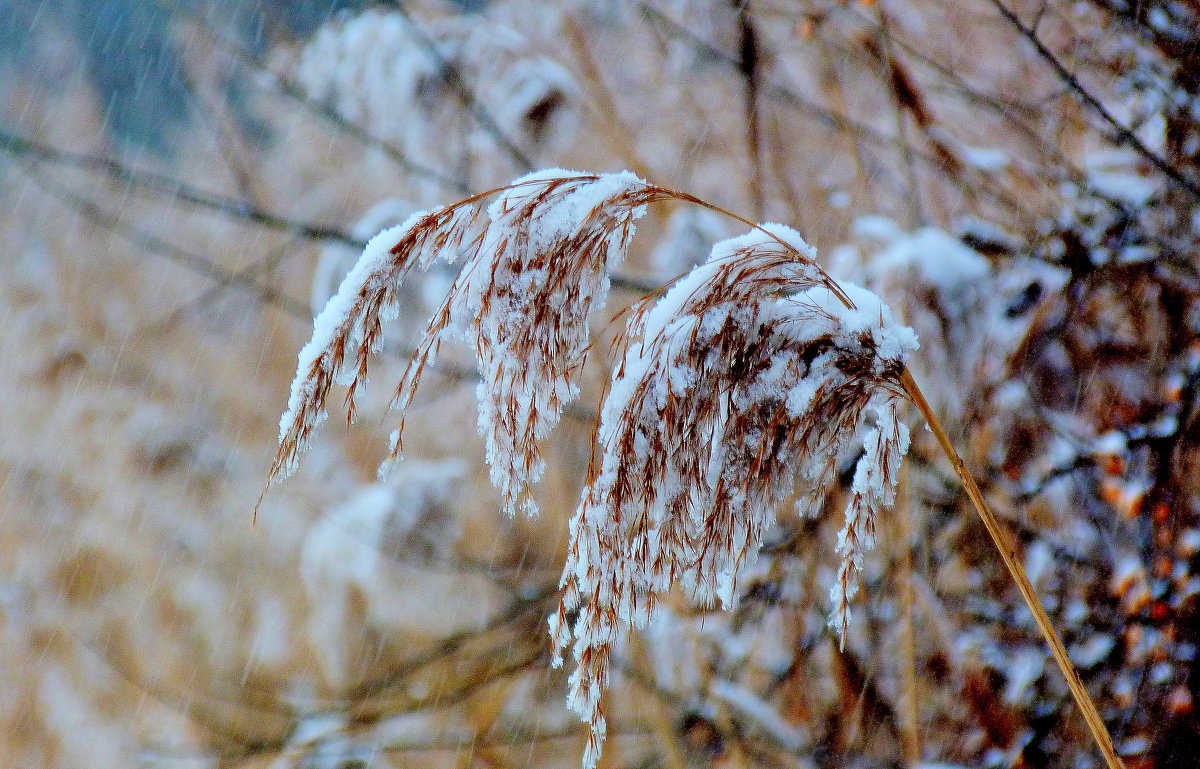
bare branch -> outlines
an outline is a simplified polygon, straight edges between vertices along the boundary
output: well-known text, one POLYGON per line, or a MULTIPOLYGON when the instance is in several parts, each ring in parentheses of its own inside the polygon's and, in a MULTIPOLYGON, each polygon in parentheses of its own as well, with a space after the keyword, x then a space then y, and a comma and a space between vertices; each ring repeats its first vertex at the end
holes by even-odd
POLYGON ((1082 85, 1078 79, 1041 40, 1034 29, 1024 25, 1016 14, 1001 0, 989 0, 1005 18, 1034 48, 1040 57, 1048 63, 1058 76, 1079 99, 1099 116, 1114 130, 1118 144, 1128 144, 1141 156, 1178 186, 1200 201, 1200 188, 1166 160, 1149 149, 1134 132, 1125 126, 1112 115, 1103 104, 1082 85))
POLYGON ((331 241, 361 249, 366 243, 351 236, 338 228, 294 220, 250 203, 198 188, 180 180, 154 173, 135 169, 110 158, 75 153, 48 146, 26 138, 0 131, 0 148, 12 155, 30 157, 60 165, 101 172, 124 184, 164 195, 172 199, 266 227, 310 239, 331 241))
POLYGON ((469 115, 513 161, 519 170, 527 172, 533 170, 533 162, 504 132, 496 120, 472 93, 461 74, 459 67, 442 55, 433 41, 410 15, 403 0, 392 0, 392 4, 407 24, 412 36, 438 66, 443 81, 453 92, 469 115))

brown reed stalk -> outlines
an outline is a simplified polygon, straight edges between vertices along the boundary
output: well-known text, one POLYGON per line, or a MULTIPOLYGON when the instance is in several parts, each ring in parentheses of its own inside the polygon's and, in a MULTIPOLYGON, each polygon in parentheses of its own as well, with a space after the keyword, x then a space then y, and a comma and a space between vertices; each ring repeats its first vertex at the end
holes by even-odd
POLYGON ((905 762, 909 769, 916 769, 921 759, 920 715, 918 711, 919 683, 917 672, 914 610, 912 527, 913 507, 908 492, 908 464, 902 467, 897 502, 893 509, 896 516, 896 535, 900 541, 901 552, 899 561, 898 586, 901 605, 900 609, 902 657, 900 661, 901 719, 900 729, 905 762))
POLYGON ((900 382, 926 421, 962 483, 973 505, 984 525, 996 550, 1030 610, 1058 665, 1098 747, 1110 769, 1124 769, 1124 763, 1115 750, 1111 736, 1069 656, 1065 647, 1044 608, 1016 552, 1006 540, 998 520, 987 504, 980 489, 963 461, 954 448, 940 423, 909 370, 905 368, 900 374, 900 382))
MULTIPOLYGON (((607 298, 607 271, 621 259, 633 235, 633 223, 650 203, 668 198, 704 206, 751 226, 751 232, 716 244, 709 260, 635 305, 614 348, 619 358, 597 425, 594 460, 571 529, 559 608, 549 619, 557 666, 571 641, 577 668, 570 677, 568 703, 592 729, 583 758, 586 769, 597 765, 607 730, 601 702, 619 629, 644 626, 661 594, 682 583, 698 603, 733 603, 738 568, 754 560, 776 508, 802 480, 802 511, 816 516, 837 462, 865 427, 837 548, 841 563, 831 594, 835 607, 831 621, 844 642, 864 552, 872 546, 877 514, 893 504, 909 430, 899 421, 898 401, 908 395, 935 433, 1042 632, 1110 769, 1122 768, 1110 737, 1016 555, 909 371, 905 360, 917 347, 916 338, 871 291, 830 279, 798 232, 778 224, 757 224, 690 194, 648 184, 629 173, 600 175, 556 170, 533 173, 506 186, 414 217, 374 238, 315 324, 313 340, 302 350, 269 481, 287 475, 321 420, 331 385, 344 380, 349 419, 405 275, 438 259, 465 263, 397 387, 393 404, 403 415, 452 320, 457 319, 475 348, 480 370, 479 413, 493 479, 508 514, 537 512, 528 490, 543 468, 539 444, 579 392, 575 381, 590 346, 587 315, 607 298)), ((390 459, 398 458, 401 444, 398 430, 390 459)))

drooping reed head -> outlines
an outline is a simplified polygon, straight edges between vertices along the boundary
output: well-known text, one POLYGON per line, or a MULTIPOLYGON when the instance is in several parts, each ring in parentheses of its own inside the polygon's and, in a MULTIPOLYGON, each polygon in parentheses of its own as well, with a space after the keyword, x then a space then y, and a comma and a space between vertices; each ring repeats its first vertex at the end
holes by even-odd
MULTIPOLYGON (((710 259, 634 309, 615 349, 619 358, 598 422, 596 453, 571 527, 559 609, 549 618, 557 665, 572 638, 575 663, 568 702, 592 728, 583 765, 594 768, 607 730, 600 703, 618 628, 645 625, 658 597, 679 583, 701 604, 733 603, 738 569, 752 561, 781 501, 799 485, 801 512, 814 515, 841 459, 859 453, 837 551, 842 561, 832 593, 832 624, 844 637, 864 551, 872 545, 876 517, 894 498, 898 466, 909 440, 897 414, 905 356, 917 347, 916 339, 869 290, 833 281, 816 262, 814 249, 787 226, 767 224, 714 246, 710 259)), ((479 421, 493 480, 507 514, 537 512, 529 490, 544 468, 539 446, 578 393, 576 379, 589 346, 589 313, 607 298, 608 271, 623 258, 646 204, 668 196, 716 209, 692 196, 647 184, 630 173, 595 175, 555 170, 530 174, 501 189, 420 215, 374 239, 315 323, 314 338, 302 351, 271 480, 287 475, 320 419, 331 384, 344 377, 350 417, 401 280, 415 266, 462 259, 463 266, 403 375, 393 403, 403 414, 452 322, 464 330, 479 363, 479 421), (348 354, 355 364, 342 376, 348 354), (485 210, 484 197, 498 193, 485 210)), ((391 458, 400 454, 399 430, 391 458)))
POLYGON ((486 440, 493 481, 502 493, 505 512, 537 512, 528 490, 544 468, 538 443, 558 423, 563 407, 577 396, 576 377, 582 365, 589 334, 588 318, 594 304, 603 305, 609 287, 608 270, 622 259, 634 232, 633 222, 659 192, 629 173, 598 176, 555 169, 526 175, 507 186, 440 209, 415 214, 406 222, 375 237, 315 322, 313 338, 301 351, 288 409, 281 420, 280 448, 269 475, 273 482, 291 473, 313 430, 323 421, 329 389, 341 378, 349 385, 346 399, 348 419, 354 418, 357 393, 366 384, 369 359, 378 347, 383 321, 395 312, 399 284, 414 267, 427 268, 437 259, 463 263, 460 273, 433 317, 396 391, 393 404, 402 414, 390 460, 400 457, 404 413, 452 321, 459 320, 476 351, 482 379, 480 387, 480 428, 486 440), (484 209, 488 194, 501 194, 484 209), (353 366, 344 372, 350 355, 353 366))
POLYGON ((802 498, 815 503, 830 482, 838 457, 846 455, 868 422, 838 550, 843 562, 833 592, 836 608, 831 623, 844 634, 864 548, 871 546, 878 509, 893 500, 899 460, 907 448, 907 429, 897 419, 898 378, 905 354, 917 346, 912 331, 893 322, 887 308, 865 289, 833 283, 814 262, 815 252, 793 231, 777 224, 716 244, 708 262, 695 268, 653 304, 645 303, 632 316, 598 429, 598 455, 571 528, 560 609, 549 621, 558 652, 574 639, 575 668, 568 701, 593 728, 583 765, 593 766, 607 731, 599 699, 608 681, 608 660, 620 627, 645 625, 658 596, 680 583, 700 604, 733 604, 738 569, 755 559, 765 529, 774 522, 775 511, 799 480, 802 498))

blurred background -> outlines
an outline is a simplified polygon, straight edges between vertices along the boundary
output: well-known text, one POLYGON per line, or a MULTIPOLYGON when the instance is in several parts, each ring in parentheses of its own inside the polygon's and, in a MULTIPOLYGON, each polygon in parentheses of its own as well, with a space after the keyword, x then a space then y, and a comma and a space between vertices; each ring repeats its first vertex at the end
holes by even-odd
MULTIPOLYGON (((597 343, 583 396, 548 445, 539 520, 506 520, 486 479, 470 356, 450 349, 408 416, 406 460, 385 482, 375 477, 394 420, 385 407, 416 334, 453 274, 438 268, 414 279, 382 353, 362 422, 348 428, 335 412, 292 479, 271 490, 254 518, 299 347, 366 239, 416 210, 452 201, 541 167, 631 171, 761 221, 784 221, 817 246, 833 275, 877 290, 922 337, 914 369, 997 510, 1130 767, 1191 767, 1200 740, 1196 403, 1200 282, 1200 5, 1193 0, 889 0, 738 0, 369 2, 321 0, 3 0, 0 12, 0 764, 25 767, 391 767, 578 766, 585 733, 565 708, 566 674, 550 669, 547 627, 608 364, 597 343)), ((916 430, 900 501, 879 532, 844 651, 826 626, 843 489, 830 493, 827 514, 810 521, 782 511, 732 613, 705 609, 677 595, 617 651, 604 767, 1093 767, 1101 763, 1061 678, 931 436, 916 430)), ((614 311, 705 258, 712 243, 739 230, 706 211, 662 204, 645 218, 597 337, 614 311)))

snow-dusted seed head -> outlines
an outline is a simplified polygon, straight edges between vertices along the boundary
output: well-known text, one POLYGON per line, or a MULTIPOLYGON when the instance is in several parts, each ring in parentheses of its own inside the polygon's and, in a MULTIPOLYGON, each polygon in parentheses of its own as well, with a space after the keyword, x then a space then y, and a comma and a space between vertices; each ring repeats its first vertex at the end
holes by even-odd
POLYGON ((638 307, 630 321, 624 351, 600 417, 597 457, 571 528, 560 610, 549 619, 558 654, 573 638, 576 667, 570 682, 569 703, 593 729, 583 765, 594 767, 606 731, 599 699, 608 679, 608 658, 619 627, 645 625, 658 595, 680 581, 700 604, 732 604, 738 568, 752 561, 778 506, 799 478, 804 495, 815 500, 829 481, 838 456, 850 448, 864 423, 870 422, 837 550, 843 561, 835 591, 833 624, 844 633, 864 549, 871 545, 877 511, 893 499, 899 461, 908 445, 907 429, 897 421, 898 380, 906 354, 917 346, 914 333, 892 321, 890 311, 865 289, 833 283, 814 262, 815 251, 789 228, 770 224, 714 246, 711 258, 679 281, 655 303, 638 307), (579 609, 573 628, 568 626, 568 614, 579 609))
MULTIPOLYGON (((834 283, 815 261, 815 250, 787 226, 767 224, 715 245, 709 258, 656 297, 637 304, 617 345, 619 361, 597 425, 597 449, 571 530, 559 609, 550 618, 556 666, 571 639, 577 665, 570 682, 569 703, 592 728, 583 765, 594 768, 606 734, 601 699, 618 627, 644 626, 659 595, 679 582, 704 605, 733 603, 738 569, 754 560, 775 510, 799 480, 801 505, 814 515, 841 456, 862 445, 837 550, 841 560, 831 622, 844 636, 864 552, 872 544, 876 516, 894 497, 899 462, 908 447, 908 432, 896 416, 906 355, 918 346, 913 331, 897 324, 877 296, 855 285, 834 283)), ((349 416, 381 333, 381 320, 395 312, 399 283, 414 266, 427 268, 437 259, 464 263, 401 378, 393 404, 404 414, 447 329, 455 322, 475 348, 480 371, 479 420, 493 479, 508 514, 537 512, 528 490, 544 470, 539 446, 578 391, 575 381, 589 344, 588 316, 608 295, 608 270, 623 258, 645 205, 667 196, 719 210, 689 195, 647 184, 630 173, 594 175, 555 169, 530 174, 500 189, 413 217, 375 237, 315 322, 313 339, 301 352, 271 480, 287 475, 323 414, 329 389, 347 366, 349 416)), ((399 458, 402 418, 390 459, 399 458)))
MULTIPOLYGON (((531 174, 517 181, 488 208, 489 225, 477 257, 466 265, 445 307, 469 324, 470 337, 476 348, 481 376, 478 392, 480 430, 486 441, 492 481, 503 495, 503 508, 510 516, 520 509, 531 516, 537 511, 528 489, 541 475, 544 467, 538 444, 559 421, 564 406, 578 397, 576 379, 589 343, 589 315, 594 303, 603 306, 609 289, 608 269, 622 260, 634 233, 634 220, 642 215, 655 191, 630 172, 589 177, 555 169, 531 174)), ((401 390, 402 403, 409 396, 401 390)))
POLYGON ((281 418, 279 449, 269 472, 269 481, 278 481, 292 473, 315 428, 326 418, 325 404, 331 386, 339 380, 350 384, 346 397, 347 417, 351 422, 355 415, 355 395, 365 385, 369 358, 378 349, 383 321, 395 317, 401 283, 414 266, 426 268, 439 256, 451 261, 464 251, 477 250, 480 211, 477 201, 470 199, 448 207, 413 214, 405 223, 383 231, 369 241, 361 257, 315 320, 312 339, 298 353, 298 365, 287 409, 281 418), (346 371, 347 355, 353 355, 353 367, 346 371))
POLYGON ((348 373, 347 416, 354 418, 356 394, 366 381, 369 357, 378 347, 383 320, 396 312, 400 283, 414 266, 426 269, 437 259, 463 262, 462 270, 434 315, 398 387, 393 404, 402 414, 390 460, 399 458, 404 413, 452 320, 460 321, 477 353, 480 371, 480 428, 487 442, 487 457, 506 512, 537 512, 528 490, 544 468, 537 443, 557 424, 563 408, 579 393, 574 379, 582 365, 589 339, 588 316, 594 303, 604 304, 609 285, 607 270, 622 259, 634 232, 633 222, 659 192, 630 173, 595 175, 554 169, 531 174, 512 182, 484 211, 482 194, 445 208, 413 215, 408 221, 373 238, 315 322, 313 338, 301 351, 288 409, 281 419, 280 448, 269 475, 273 481, 291 473, 314 428, 323 420, 329 388, 342 376, 348 354, 354 358, 348 373))

